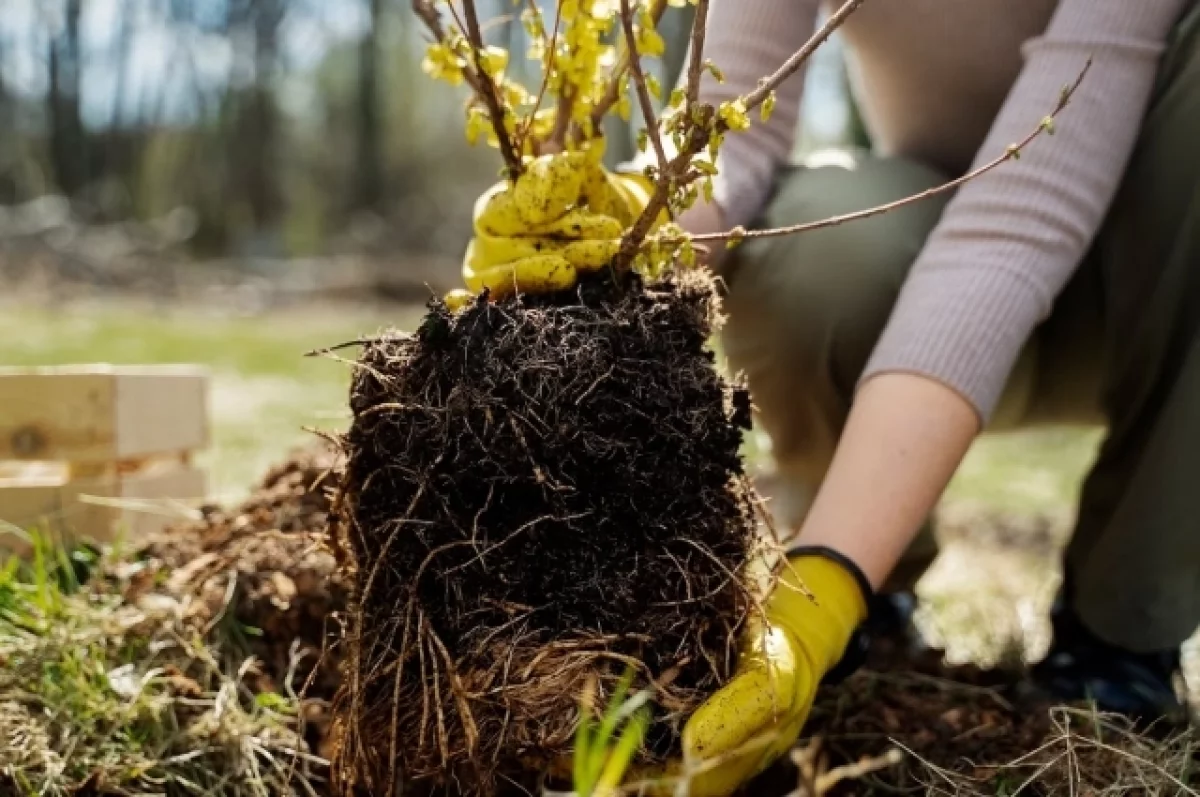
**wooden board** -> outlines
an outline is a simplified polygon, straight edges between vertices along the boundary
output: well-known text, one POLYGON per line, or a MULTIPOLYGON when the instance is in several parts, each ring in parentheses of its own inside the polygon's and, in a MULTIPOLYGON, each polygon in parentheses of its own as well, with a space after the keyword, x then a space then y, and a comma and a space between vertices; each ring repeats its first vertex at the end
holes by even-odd
POLYGON ((73 540, 109 543, 126 540, 135 541, 170 526, 186 522, 207 495, 207 478, 202 470, 183 464, 168 463, 144 472, 119 474, 93 479, 72 479, 63 472, 57 478, 44 470, 32 478, 12 475, 0 478, 0 549, 23 556, 29 548, 14 529, 37 529, 61 541, 73 540))
POLYGON ((36 368, 0 368, 0 460, 56 460, 82 463, 130 460, 168 453, 179 453, 207 447, 210 435, 208 416, 208 372, 195 366, 130 366, 84 365, 36 368))

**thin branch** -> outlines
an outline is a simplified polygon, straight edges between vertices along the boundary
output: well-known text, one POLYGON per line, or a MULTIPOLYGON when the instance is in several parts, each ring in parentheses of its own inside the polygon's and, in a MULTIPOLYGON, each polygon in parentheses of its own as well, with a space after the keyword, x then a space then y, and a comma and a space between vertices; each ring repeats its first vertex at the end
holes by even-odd
POLYGON ((555 125, 548 143, 551 151, 561 151, 565 144, 568 131, 570 127, 575 100, 575 93, 569 86, 563 85, 563 92, 556 112, 555 125))
POLYGON ((694 122, 685 138, 684 147, 668 165, 666 169, 661 170, 655 182, 654 191, 642 213, 622 239, 618 252, 613 262, 613 268, 619 271, 628 268, 647 236, 655 220, 669 204, 671 189, 686 171, 695 155, 702 150, 709 140, 707 131, 714 115, 712 107, 700 105, 688 118, 690 122, 694 122))
POLYGON ((690 59, 686 87, 687 107, 689 111, 698 99, 702 72, 704 62, 703 51, 706 35, 709 0, 698 0, 696 7, 690 43, 690 59))
POLYGON ((990 172, 1008 161, 1019 158, 1023 150, 1044 132, 1052 131, 1053 122, 1067 106, 1091 67, 1092 61, 1090 57, 1073 83, 1063 89, 1056 107, 1027 135, 1019 142, 1008 147, 1005 152, 991 161, 956 179, 913 195, 882 205, 817 221, 785 227, 750 231, 738 228, 726 232, 696 235, 689 238, 693 243, 764 238, 796 234, 838 225, 883 214, 955 189, 990 172))
MULTIPOLYGON (((475 60, 475 68, 463 68, 464 80, 477 96, 488 105, 491 118, 506 165, 514 178, 522 172, 521 163, 503 126, 503 115, 498 98, 494 82, 483 70, 481 60, 482 34, 478 29, 478 23, 472 3, 470 8, 471 18, 475 18, 478 46, 471 40, 471 45, 475 60)), ((449 40, 439 12, 435 6, 433 0, 412 0, 413 11, 428 29, 436 41, 444 43, 449 40)), ((463 22, 457 18, 457 13, 451 3, 449 7, 461 29, 463 22)))
MULTIPOLYGON (((647 132, 656 154, 660 171, 665 171, 668 165, 668 159, 662 143, 657 117, 654 111, 642 66, 640 57, 638 57, 631 5, 629 0, 621 0, 621 22, 631 57, 630 62, 632 76, 645 121, 647 132)), ((708 0, 701 0, 702 5, 708 0)))
MULTIPOLYGON (((526 142, 531 133, 537 114, 541 109, 555 64, 558 39, 562 17, 562 5, 560 1, 556 6, 556 10, 553 31, 551 35, 547 36, 543 25, 542 31, 543 45, 548 55, 544 68, 544 72, 538 94, 533 108, 530 112, 526 122, 518 136, 518 142, 517 147, 519 152, 524 152, 526 142)), ((529 8, 536 14, 540 13, 536 4, 536 0, 528 0, 529 8)))
POLYGON ((811 57, 816 50, 860 7, 865 0, 847 0, 838 10, 831 15, 823 26, 794 54, 773 74, 760 83, 754 91, 746 95, 743 100, 746 110, 751 110, 759 105, 780 85, 799 70, 811 57))
MULTIPOLYGON (((728 130, 728 124, 717 117, 711 105, 697 102, 689 107, 684 122, 683 145, 677 155, 659 175, 651 198, 643 212, 623 238, 613 265, 618 270, 627 268, 644 242, 654 221, 669 204, 672 189, 679 189, 696 178, 687 176, 692 160, 709 144, 713 133, 721 134, 728 130)), ((865 0, 847 0, 825 23, 775 74, 768 78, 754 91, 742 98, 747 111, 762 103, 777 86, 800 68, 865 0)), ((702 51, 708 17, 700 17, 699 6, 692 33, 693 48, 691 69, 703 69, 702 51)), ((689 83, 694 83, 698 92, 699 77, 693 82, 689 71, 689 83)), ((705 0, 699 0, 707 9, 705 0)))
POLYGON ((468 40, 471 46, 475 64, 475 69, 479 78, 479 93, 483 102, 487 106, 493 127, 499 146, 510 176, 514 179, 522 173, 521 160, 516 151, 504 123, 505 118, 504 107, 500 100, 495 82, 484 68, 482 52, 484 44, 474 0, 462 0, 466 23, 468 40))
POLYGON ((430 31, 438 42, 446 41, 446 36, 439 13, 434 6, 432 0, 412 0, 412 7, 414 12, 430 31))
MULTIPOLYGON (((630 60, 628 51, 619 56, 618 64, 614 70, 607 89, 602 98, 594 105, 591 117, 592 129, 599 129, 604 117, 616 102, 620 99, 622 86, 626 75, 630 67, 630 60)), ((660 22, 667 6, 667 0, 654 0, 650 13, 656 27, 660 22)))
POLYGON ((481 33, 485 34, 495 28, 498 28, 508 23, 515 21, 515 15, 511 14, 503 14, 489 18, 481 24, 481 33))

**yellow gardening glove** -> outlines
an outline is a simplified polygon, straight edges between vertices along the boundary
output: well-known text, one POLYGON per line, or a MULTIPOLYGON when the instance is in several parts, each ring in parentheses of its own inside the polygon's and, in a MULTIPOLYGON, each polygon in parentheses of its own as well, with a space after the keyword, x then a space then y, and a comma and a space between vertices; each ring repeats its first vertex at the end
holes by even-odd
POLYGON ((869 586, 856 567, 818 548, 795 550, 765 606, 765 627, 761 622, 747 634, 734 679, 697 709, 683 730, 684 761, 701 770, 690 783, 690 797, 726 797, 793 747, 806 720, 821 680, 840 662, 855 631, 866 617, 869 586))
POLYGON ((466 304, 481 290, 488 287, 493 298, 502 298, 517 292, 535 293, 550 292, 573 287, 580 273, 598 270, 608 265, 619 249, 620 238, 647 206, 653 187, 643 175, 613 174, 600 166, 601 146, 587 151, 544 155, 528 162, 522 175, 514 182, 500 182, 483 194, 475 204, 473 224, 474 235, 465 253, 462 272, 466 289, 454 290, 444 298, 453 311, 466 304))

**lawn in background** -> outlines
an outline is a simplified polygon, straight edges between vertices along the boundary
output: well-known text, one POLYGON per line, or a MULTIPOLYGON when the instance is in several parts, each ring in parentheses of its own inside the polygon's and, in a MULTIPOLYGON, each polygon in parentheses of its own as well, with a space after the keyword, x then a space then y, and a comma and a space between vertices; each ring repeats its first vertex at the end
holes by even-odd
MULTIPOLYGON (((0 310, 0 365, 52 365, 103 361, 118 364, 199 363, 212 368, 213 448, 200 460, 209 467, 214 497, 225 502, 242 496, 265 470, 292 447, 313 438, 304 428, 339 429, 345 424, 349 366, 328 359, 304 357, 306 351, 348 341, 390 325, 411 329, 422 309, 417 307, 382 310, 351 306, 311 307, 241 317, 216 308, 155 310, 142 305, 70 306, 60 311, 10 307, 0 310)), ((970 453, 947 498, 1020 512, 1060 512, 1074 504, 1080 478, 1094 454, 1098 434, 1067 429, 1008 434, 985 439, 970 453)))
POLYGON ((293 447, 315 438, 305 428, 335 429, 344 427, 350 366, 327 359, 303 356, 310 350, 342 343, 391 325, 412 327, 416 310, 389 312, 359 308, 316 308, 282 311, 256 316, 238 316, 212 310, 190 309, 154 310, 139 305, 105 306, 71 307, 59 312, 42 309, 0 308, 0 365, 52 365, 103 362, 118 364, 193 363, 208 366, 212 373, 211 405, 213 429, 212 447, 199 459, 209 470, 213 498, 232 502, 246 493, 262 473, 293 447))

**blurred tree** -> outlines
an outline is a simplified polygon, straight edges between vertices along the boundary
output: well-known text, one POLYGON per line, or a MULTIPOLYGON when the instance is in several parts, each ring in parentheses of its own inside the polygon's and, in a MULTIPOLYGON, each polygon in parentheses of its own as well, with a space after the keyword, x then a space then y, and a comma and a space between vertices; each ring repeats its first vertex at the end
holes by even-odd
POLYGON ((48 84, 46 100, 50 128, 48 132, 52 172, 57 185, 64 193, 75 194, 86 186, 88 179, 88 158, 89 143, 83 127, 81 108, 81 59, 80 22, 84 6, 83 0, 65 0, 62 6, 62 24, 60 29, 48 39, 48 84))
MULTIPOLYGON (((0 203, 10 203, 15 200, 17 192, 13 161, 16 157, 16 135, 0 136, 0 203)), ((0 69, 0 131, 14 131, 15 118, 14 113, 15 99, 12 95, 4 71, 0 69)), ((4 37, 0 35, 0 64, 4 64, 8 43, 4 37)))
POLYGON ((846 134, 847 144, 851 147, 861 149, 869 149, 871 145, 870 137, 863 118, 859 104, 856 100, 844 67, 842 73, 842 86, 846 100, 848 116, 846 126, 846 134))
POLYGON ((379 82, 383 24, 383 0, 365 0, 368 9, 370 24, 359 44, 358 87, 358 120, 356 205, 360 208, 378 208, 384 197, 384 166, 381 145, 381 122, 379 82))
POLYGON ((230 150, 236 197, 244 197, 244 204, 234 225, 243 236, 257 233, 269 236, 275 232, 282 210, 278 179, 280 151, 277 145, 279 122, 275 96, 275 87, 279 64, 279 30, 288 10, 288 0, 233 0, 231 37, 235 47, 235 60, 241 64, 245 85, 237 88, 230 97, 229 116, 230 132, 234 144, 230 150))
MULTIPOLYGON (((449 92, 420 72, 424 41, 407 0, 39 0, 29 31, 0 27, 0 52, 28 59, 40 73, 16 87, 9 74, 0 74, 0 202, 24 201, 53 190, 68 194, 98 219, 161 217, 182 206, 192 209, 200 225, 191 245, 203 257, 257 253, 286 256, 355 251, 410 264, 441 259, 455 267, 469 233, 472 200, 498 176, 496 152, 486 146, 469 147, 462 134, 465 91, 449 92), (147 55, 164 65, 146 69, 147 55), (112 27, 98 32, 98 18, 112 27)), ((515 54, 509 68, 526 84, 539 84, 539 65, 522 57, 528 43, 514 0, 478 0, 486 37, 515 54)), ((668 8, 662 24, 668 55, 650 66, 664 87, 674 84, 683 68, 693 8, 668 8)), ((634 153, 634 130, 643 124, 635 101, 630 123, 608 121, 609 162, 627 161, 634 153)), ((533 0, 552 14, 556 0, 533 0)))

